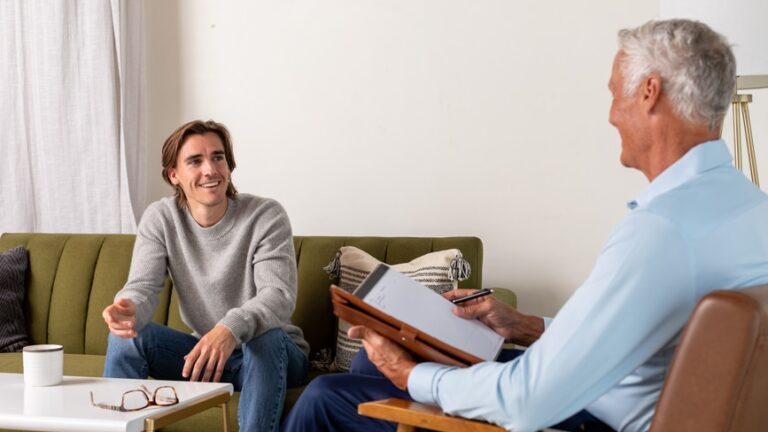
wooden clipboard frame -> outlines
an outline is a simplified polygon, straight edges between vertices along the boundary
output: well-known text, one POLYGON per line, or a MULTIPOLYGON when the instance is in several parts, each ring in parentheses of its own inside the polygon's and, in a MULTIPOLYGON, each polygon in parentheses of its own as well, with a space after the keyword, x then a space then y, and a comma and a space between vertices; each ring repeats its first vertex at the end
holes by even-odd
POLYGON ((374 330, 425 360, 453 366, 466 367, 484 361, 480 358, 443 342, 406 324, 366 303, 360 298, 332 284, 330 289, 334 315, 354 325, 363 325, 374 330))

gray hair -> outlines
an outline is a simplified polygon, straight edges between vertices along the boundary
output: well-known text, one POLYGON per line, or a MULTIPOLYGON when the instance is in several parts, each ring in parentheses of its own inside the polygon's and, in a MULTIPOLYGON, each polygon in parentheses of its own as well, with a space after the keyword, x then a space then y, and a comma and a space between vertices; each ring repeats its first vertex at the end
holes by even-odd
POLYGON ((620 48, 625 54, 621 67, 625 79, 624 94, 630 96, 634 94, 642 80, 653 72, 661 76, 663 90, 667 94, 676 113, 689 122, 706 122, 711 129, 719 127, 727 111, 736 86, 736 67, 735 58, 726 39, 701 22, 681 19, 651 21, 637 28, 620 30, 618 34, 620 48))

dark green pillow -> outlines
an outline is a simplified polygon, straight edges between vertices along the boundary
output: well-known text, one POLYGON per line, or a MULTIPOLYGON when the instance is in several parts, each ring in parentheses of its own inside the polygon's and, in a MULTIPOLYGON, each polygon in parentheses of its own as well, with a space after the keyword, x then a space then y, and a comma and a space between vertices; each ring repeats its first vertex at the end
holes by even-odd
POLYGON ((25 278, 28 262, 27 252, 24 247, 20 246, 0 254, 0 352, 12 352, 19 351, 28 344, 28 339, 24 317, 23 306, 25 291, 25 278))

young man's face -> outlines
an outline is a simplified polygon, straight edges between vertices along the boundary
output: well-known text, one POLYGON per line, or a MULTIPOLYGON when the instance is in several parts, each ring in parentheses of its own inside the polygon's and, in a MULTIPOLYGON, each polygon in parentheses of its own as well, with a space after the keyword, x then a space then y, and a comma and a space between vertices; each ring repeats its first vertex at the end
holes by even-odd
POLYGON ((198 210, 226 209, 227 199, 226 193, 230 176, 230 171, 226 160, 223 143, 216 133, 209 132, 202 135, 198 134, 187 137, 178 154, 175 167, 168 170, 168 176, 172 184, 180 186, 184 193, 190 210, 193 214, 198 210))

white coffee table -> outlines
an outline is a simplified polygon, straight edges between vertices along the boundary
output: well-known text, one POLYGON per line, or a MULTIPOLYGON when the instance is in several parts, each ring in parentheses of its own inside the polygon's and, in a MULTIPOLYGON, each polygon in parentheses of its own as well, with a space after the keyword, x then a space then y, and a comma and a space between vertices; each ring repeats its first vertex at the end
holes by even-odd
POLYGON ((207 383, 176 381, 138 380, 65 376, 61 385, 49 387, 25 387, 22 374, 0 373, 0 428, 45 431, 152 431, 207 409, 218 406, 223 409, 223 430, 228 431, 228 415, 226 404, 233 392, 233 385, 226 383, 207 383), (169 407, 152 407, 132 412, 113 411, 92 406, 89 393, 93 391, 94 401, 118 405, 124 392, 138 388, 142 383, 152 390, 161 385, 170 385, 176 389, 180 403, 169 407))

